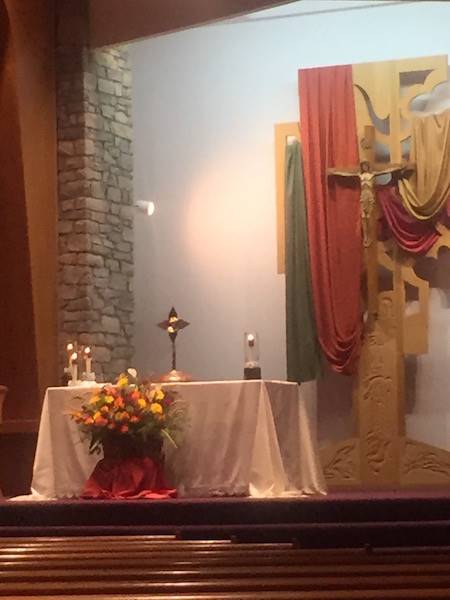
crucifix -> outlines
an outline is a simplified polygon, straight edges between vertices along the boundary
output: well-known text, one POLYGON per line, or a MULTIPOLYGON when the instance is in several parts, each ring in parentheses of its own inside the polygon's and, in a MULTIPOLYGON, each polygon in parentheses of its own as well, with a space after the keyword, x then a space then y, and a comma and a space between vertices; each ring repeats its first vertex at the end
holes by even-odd
POLYGON ((183 371, 177 370, 176 339, 179 332, 190 324, 190 323, 178 317, 178 314, 173 306, 170 311, 167 319, 159 323, 158 322, 158 327, 167 331, 171 342, 172 350, 172 368, 170 372, 161 376, 161 381, 166 382, 178 382, 189 381, 191 380, 191 376, 183 371))
MULTIPOLYGON (((362 236, 365 258, 367 282, 367 299, 369 323, 375 319, 378 312, 378 271, 377 248, 375 243, 377 236, 377 216, 378 216, 375 184, 377 176, 397 173, 400 174, 412 167, 408 165, 392 164, 381 164, 372 168, 371 160, 362 160, 359 167, 339 168, 329 168, 327 171, 330 176, 357 178, 360 184, 360 207, 362 236)), ((366 127, 365 136, 363 147, 365 151, 373 153, 374 127, 366 127)))

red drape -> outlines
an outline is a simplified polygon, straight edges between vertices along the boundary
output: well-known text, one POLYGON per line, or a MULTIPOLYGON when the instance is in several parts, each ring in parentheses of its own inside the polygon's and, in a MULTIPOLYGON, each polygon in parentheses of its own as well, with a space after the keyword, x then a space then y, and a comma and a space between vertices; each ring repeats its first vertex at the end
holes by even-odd
POLYGON ((408 252, 415 254, 424 254, 432 247, 439 237, 439 234, 431 220, 418 220, 411 216, 406 210, 403 205, 396 186, 377 186, 377 199, 382 211, 382 217, 381 221, 383 230, 387 230, 387 237, 393 236, 399 246, 408 252))
POLYGON ((360 220, 360 195, 359 186, 346 186, 341 178, 327 177, 327 168, 336 166, 347 167, 358 165, 359 161, 351 65, 299 70, 300 116, 304 163, 304 174, 308 214, 308 228, 315 312, 319 340, 324 353, 334 370, 341 373, 349 374, 355 371, 360 350, 362 331, 362 308, 360 304, 360 281, 362 265, 362 250, 360 220))
POLYGON ((101 499, 166 499, 177 495, 176 489, 167 488, 161 464, 148 457, 138 458, 126 458, 122 459, 104 458, 98 462, 92 474, 86 483, 82 494, 82 498, 101 499))

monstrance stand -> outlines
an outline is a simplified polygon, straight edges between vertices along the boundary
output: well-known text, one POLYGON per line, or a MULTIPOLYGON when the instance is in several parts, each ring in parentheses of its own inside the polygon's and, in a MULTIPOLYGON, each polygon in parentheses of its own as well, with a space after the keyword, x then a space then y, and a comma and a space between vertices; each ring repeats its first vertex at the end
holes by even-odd
POLYGON ((161 376, 161 381, 166 382, 184 382, 191 381, 192 379, 191 375, 183 371, 177 370, 176 349, 176 339, 179 331, 187 327, 190 323, 178 317, 177 313, 174 307, 172 307, 169 313, 168 319, 158 324, 159 327, 167 331, 168 334, 171 341, 172 349, 172 367, 171 371, 161 376))

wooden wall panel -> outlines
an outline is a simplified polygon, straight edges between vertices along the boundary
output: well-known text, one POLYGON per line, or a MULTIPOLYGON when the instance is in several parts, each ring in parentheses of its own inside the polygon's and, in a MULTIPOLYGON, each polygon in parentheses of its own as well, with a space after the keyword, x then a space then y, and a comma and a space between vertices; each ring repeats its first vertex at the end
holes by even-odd
POLYGON ((55 13, 54 0, 29 0, 22 2, 7 0, 16 57, 16 80, 20 125, 30 259, 34 322, 36 337, 36 354, 38 366, 38 392, 40 401, 46 388, 57 383, 57 249, 56 147, 55 46, 55 13))
POLYGON ((3 41, 0 78, 0 265, 0 382, 8 386, 9 391, 4 410, 5 418, 22 418, 29 410, 34 412, 33 403, 37 392, 38 382, 31 283, 31 272, 25 196, 25 190, 16 81, 16 67, 13 43, 8 16, 5 6, 0 5, 0 37, 3 41))
POLYGON ((56 220, 56 126, 54 48, 54 15, 53 0, 29 0, 25 3, 12 0, 0 0, 0 37, 4 41, 1 61, 0 86, 0 277, 2 284, 0 295, 0 382, 10 387, 5 406, 5 419, 17 421, 17 431, 21 421, 37 420, 40 412, 40 403, 45 387, 57 382, 56 341, 57 329, 56 296, 57 225, 56 220))
POLYGON ((120 43, 191 27, 199 24, 211 22, 225 18, 263 9, 278 5, 291 3, 293 0, 155 0, 90 0, 90 41, 92 47, 99 47, 107 45, 120 43))

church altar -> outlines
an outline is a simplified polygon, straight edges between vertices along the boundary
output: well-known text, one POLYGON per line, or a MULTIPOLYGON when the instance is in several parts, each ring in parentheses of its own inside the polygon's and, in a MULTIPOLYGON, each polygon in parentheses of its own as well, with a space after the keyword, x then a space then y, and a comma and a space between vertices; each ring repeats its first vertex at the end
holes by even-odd
MULTIPOLYGON (((199 382, 168 384, 187 403, 188 415, 183 444, 177 449, 166 447, 166 471, 170 482, 177 487, 179 495, 187 497, 245 495, 256 497, 278 497, 325 493, 326 489, 316 446, 314 408, 301 394, 301 389, 295 383, 253 380, 242 381, 199 382)), ((78 496, 101 455, 89 455, 87 441, 82 441, 77 425, 69 418, 69 413, 88 399, 95 387, 50 387, 46 392, 42 410, 31 486, 33 498, 40 500, 78 496)))

